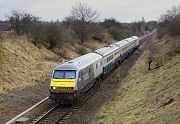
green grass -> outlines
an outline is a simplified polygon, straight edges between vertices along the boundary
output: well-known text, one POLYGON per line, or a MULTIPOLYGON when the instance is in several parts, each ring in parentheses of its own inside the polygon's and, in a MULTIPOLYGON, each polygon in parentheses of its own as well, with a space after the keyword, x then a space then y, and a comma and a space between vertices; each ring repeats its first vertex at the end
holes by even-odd
POLYGON ((122 91, 122 95, 117 96, 115 100, 104 105, 97 114, 95 119, 92 123, 103 124, 141 124, 139 123, 146 124, 152 124, 156 123, 157 124, 161 123, 166 124, 178 124, 180 121, 180 63, 180 55, 175 56, 164 64, 165 65, 158 68, 159 69, 154 69, 148 72, 145 62, 146 56, 145 52, 138 60, 131 70, 130 69, 129 74, 125 80, 121 82, 123 89, 128 89, 122 91), (171 99, 175 100, 171 103, 164 105, 171 99))

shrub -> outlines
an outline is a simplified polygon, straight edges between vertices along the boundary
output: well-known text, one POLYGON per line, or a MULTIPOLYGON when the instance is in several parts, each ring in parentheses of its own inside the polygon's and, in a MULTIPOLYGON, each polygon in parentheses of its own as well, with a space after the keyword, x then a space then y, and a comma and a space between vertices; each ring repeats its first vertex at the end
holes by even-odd
POLYGON ((160 19, 159 28, 158 32, 160 37, 166 33, 166 32, 172 36, 176 36, 180 35, 180 4, 178 7, 174 6, 163 15, 161 15, 160 19))
POLYGON ((105 37, 102 33, 98 34, 95 34, 93 37, 93 39, 98 41, 103 42, 103 41, 105 37))
POLYGON ((79 47, 77 50, 77 52, 78 54, 83 55, 87 53, 87 52, 86 48, 82 47, 79 47))
POLYGON ((0 43, 2 39, 3 39, 1 30, 0 33, 0 43))
POLYGON ((148 70, 152 69, 151 68, 151 65, 155 59, 158 53, 158 48, 156 44, 155 43, 151 43, 148 50, 147 56, 148 70))
POLYGON ((116 73, 115 76, 115 77, 117 84, 120 80, 120 73, 116 73))
POLYGON ((176 36, 180 35, 180 15, 179 15, 175 17, 174 18, 170 24, 169 22, 169 28, 168 28, 170 36, 171 35, 172 36, 176 36))
POLYGON ((38 21, 39 21, 39 17, 34 16, 28 13, 22 12, 24 11, 19 11, 13 10, 10 15, 7 16, 9 21, 11 24, 13 29, 16 33, 18 35, 25 34, 29 34, 30 32, 30 30, 32 26, 32 24, 38 21))

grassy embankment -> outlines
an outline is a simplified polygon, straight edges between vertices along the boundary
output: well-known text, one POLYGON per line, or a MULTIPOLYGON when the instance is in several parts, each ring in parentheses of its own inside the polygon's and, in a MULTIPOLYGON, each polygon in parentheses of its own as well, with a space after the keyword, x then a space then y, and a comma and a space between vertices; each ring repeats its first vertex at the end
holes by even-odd
MULTIPOLYGON (((146 124, 160 123, 167 124, 179 124, 180 120, 180 56, 179 52, 174 53, 169 55, 165 54, 163 64, 157 68, 152 68, 149 72, 147 69, 147 63, 146 65, 147 57, 147 51, 145 51, 140 57, 132 68, 129 72, 128 76, 121 82, 122 85, 120 93, 115 99, 105 104, 100 110, 97 114, 95 119, 93 123, 104 124, 137 124, 141 123, 146 124)), ((159 46, 160 50, 159 54, 168 53, 168 45, 171 41, 175 41, 176 43, 180 42, 179 37, 173 38, 167 37, 155 41, 158 46, 159 46)))
POLYGON ((62 52, 61 56, 58 56, 49 50, 43 47, 39 48, 38 48, 31 43, 30 43, 26 37, 19 37, 9 34, 10 35, 5 35, 0 45, 0 66, 1 70, 0 75, 0 94, 3 94, 9 91, 11 91, 28 86, 32 86, 37 84, 32 82, 44 81, 41 79, 45 79, 45 77, 49 77, 53 68, 59 64, 61 59, 65 58, 70 59, 80 56, 81 52, 89 52, 93 50, 101 47, 105 45, 103 42, 91 41, 81 45, 77 43, 73 44, 73 45, 69 43, 63 44, 63 47, 59 50, 61 54, 62 52))
POLYGON ((42 47, 43 48, 38 48, 36 47, 32 44, 24 37, 19 37, 6 35, 3 39, 0 44, 0 70, 1 68, 0 75, 0 95, 5 94, 9 92, 9 91, 20 90, 26 87, 31 86, 36 86, 39 81, 42 82, 50 76, 50 73, 54 67, 58 64, 58 57, 52 52, 42 47))
MULTIPOLYGON (((45 81, 49 78, 54 67, 55 67, 61 63, 64 58, 66 59, 70 59, 74 58, 78 56, 84 52, 90 52, 91 50, 99 48, 105 45, 105 43, 101 42, 94 41, 90 41, 82 45, 81 45, 77 43, 71 44, 73 43, 66 43, 62 44, 62 48, 58 50, 60 54, 57 55, 51 51, 43 47, 39 48, 35 46, 24 36, 16 36, 10 33, 11 34, 3 34, 3 35, 0 40, 0 92, 0 96, 5 95, 13 91, 19 91, 29 87, 30 88, 36 87, 38 85, 45 81)), ((0 109, 4 109, 3 105, 4 106, 3 100, 0 99, 0 109)))

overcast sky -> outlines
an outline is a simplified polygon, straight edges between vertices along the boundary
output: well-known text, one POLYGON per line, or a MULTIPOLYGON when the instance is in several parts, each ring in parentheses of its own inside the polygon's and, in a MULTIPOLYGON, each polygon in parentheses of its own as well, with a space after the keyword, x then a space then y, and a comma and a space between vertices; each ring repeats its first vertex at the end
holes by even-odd
POLYGON ((153 20, 158 20, 160 15, 170 8, 174 5, 180 5, 180 0, 0 0, 0 20, 4 20, 5 18, 5 14, 9 13, 12 10, 22 10, 26 12, 30 13, 39 17, 41 17, 41 20, 58 20, 56 19, 63 20, 65 16, 66 17, 69 16, 71 8, 79 2, 84 3, 93 8, 98 10, 100 13, 100 20, 102 20, 105 18, 114 18, 121 22, 128 22, 137 21, 141 19, 144 17, 146 21, 153 20))

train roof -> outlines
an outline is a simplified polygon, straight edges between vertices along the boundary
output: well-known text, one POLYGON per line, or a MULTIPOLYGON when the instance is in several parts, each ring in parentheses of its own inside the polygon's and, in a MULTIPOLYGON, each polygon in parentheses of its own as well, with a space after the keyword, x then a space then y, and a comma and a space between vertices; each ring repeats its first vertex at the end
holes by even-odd
POLYGON ((140 39, 136 36, 132 36, 130 37, 123 40, 125 40, 129 42, 131 42, 135 40, 140 39))
POLYGON ((132 38, 136 39, 140 39, 136 36, 132 36, 132 38))
POLYGON ((125 40, 120 40, 122 41, 119 41, 111 45, 117 45, 115 46, 121 47, 129 43, 129 42, 125 40))
POLYGON ((117 42, 113 44, 110 45, 115 45, 121 47, 127 44, 129 44, 129 43, 134 41, 135 40, 140 39, 136 36, 132 36, 132 37, 127 38, 117 42))
POLYGON ((89 53, 84 55, 69 61, 55 68, 55 70, 80 70, 101 59, 102 59, 102 56, 98 54, 94 53, 89 53))
POLYGON ((120 48, 114 45, 109 45, 111 46, 107 46, 94 51, 94 52, 99 54, 104 57, 105 56, 106 56, 111 53, 117 50, 118 49, 120 48))

